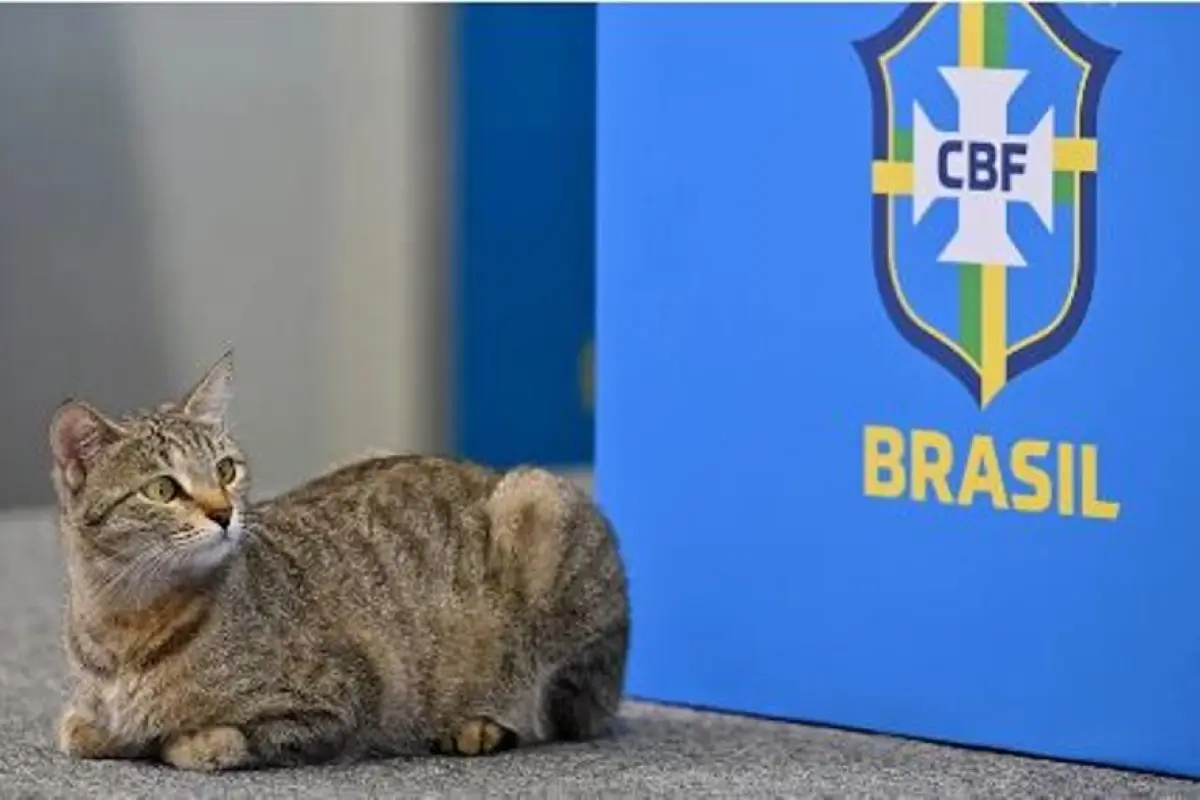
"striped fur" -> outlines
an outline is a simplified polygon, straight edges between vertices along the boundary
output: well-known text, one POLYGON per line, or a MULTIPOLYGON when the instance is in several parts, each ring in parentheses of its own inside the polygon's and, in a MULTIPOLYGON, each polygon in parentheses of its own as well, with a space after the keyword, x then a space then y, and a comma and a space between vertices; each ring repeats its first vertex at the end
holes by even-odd
POLYGON ((75 681, 59 727, 60 746, 81 758, 153 757, 185 769, 220 770, 427 752, 473 755, 557 739, 585 739, 602 734, 621 697, 629 632, 625 575, 610 525, 585 494, 568 481, 533 467, 501 472, 446 457, 391 455, 359 459, 265 502, 250 503, 247 462, 225 422, 233 368, 228 355, 180 402, 113 421, 81 402, 60 407, 50 431, 69 586, 64 645, 75 681), (163 503, 142 493, 148 482, 165 474, 178 482, 179 495, 163 503), (217 465, 224 458, 238 467, 232 481, 222 482, 217 465), (224 503, 227 525, 213 522, 224 503))

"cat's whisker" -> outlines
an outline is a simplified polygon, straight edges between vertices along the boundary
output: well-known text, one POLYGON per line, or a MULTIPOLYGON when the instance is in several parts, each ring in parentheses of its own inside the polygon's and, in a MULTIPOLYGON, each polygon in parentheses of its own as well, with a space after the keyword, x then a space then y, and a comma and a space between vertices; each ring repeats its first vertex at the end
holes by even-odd
POLYGON ((139 551, 112 573, 105 575, 103 581, 96 589, 97 600, 107 604, 126 605, 140 605, 151 600, 166 586, 170 585, 178 571, 187 564, 189 553, 177 547, 158 545, 151 545, 139 551))
POLYGON ((152 551, 143 551, 133 557, 112 575, 106 576, 106 580, 98 587, 97 596, 102 603, 111 603, 131 600, 143 585, 144 575, 153 570, 160 556, 152 551))
POLYGON ((261 543, 264 541, 255 526, 251 526, 243 520, 240 527, 240 534, 246 542, 261 543))

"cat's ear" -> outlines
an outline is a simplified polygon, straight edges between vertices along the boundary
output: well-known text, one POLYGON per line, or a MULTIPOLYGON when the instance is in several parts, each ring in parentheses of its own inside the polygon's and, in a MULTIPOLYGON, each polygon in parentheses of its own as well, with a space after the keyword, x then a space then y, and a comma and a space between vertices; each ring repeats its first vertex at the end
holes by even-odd
POLYGON ((188 393, 180 405, 185 414, 207 424, 224 426, 233 392, 233 352, 231 348, 217 362, 199 382, 188 393))
POLYGON ((86 403, 69 399, 58 407, 50 426, 50 444, 55 464, 66 486, 73 492, 81 488, 88 472, 92 469, 98 456, 108 447, 127 434, 123 429, 86 403))

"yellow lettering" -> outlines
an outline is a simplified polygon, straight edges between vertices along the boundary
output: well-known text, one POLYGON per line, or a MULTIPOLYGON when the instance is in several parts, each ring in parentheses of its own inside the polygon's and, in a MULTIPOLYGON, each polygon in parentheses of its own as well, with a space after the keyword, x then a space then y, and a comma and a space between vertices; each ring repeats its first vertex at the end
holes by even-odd
POLYGON ((1015 480, 1027 485, 1033 490, 1030 494, 1018 493, 1012 496, 1012 506, 1016 511, 1036 513, 1046 511, 1051 506, 1053 486, 1049 474, 1042 468, 1030 463, 1031 459, 1045 458, 1050 452, 1051 446, 1049 442, 1037 440, 1020 440, 1012 447, 1010 469, 1015 480))
POLYGON ((1074 476, 1074 446, 1069 443, 1060 443, 1057 448, 1058 464, 1057 476, 1058 480, 1058 512, 1064 516, 1074 516, 1075 481, 1074 476))
POLYGON ((1099 498, 1099 464, 1098 451, 1096 445, 1081 445, 1081 512, 1083 516, 1094 519, 1115 520, 1119 514, 1120 508, 1120 503, 1099 498))
POLYGON ((992 436, 978 433, 971 438, 964 457, 955 455, 964 451, 947 433, 933 429, 912 429, 907 431, 886 425, 868 425, 863 427, 863 491, 869 497, 972 506, 982 494, 994 509, 1034 513, 1056 512, 1065 517, 1080 515, 1090 519, 1116 521, 1122 510, 1121 503, 1102 494, 1098 447, 1094 445, 1021 438, 1002 451, 992 436))
POLYGON ((867 496, 896 498, 903 494, 905 487, 905 471, 903 462, 904 448, 904 438, 901 432, 892 427, 867 425, 864 429, 864 491, 867 496))
POLYGON ((966 506, 971 505, 976 494, 983 493, 990 494, 993 507, 1000 509, 1008 509, 1008 504, 1002 474, 992 438, 985 435, 976 435, 972 439, 958 496, 958 504, 966 506))
POLYGON ((918 429, 911 432, 911 471, 910 488, 912 500, 925 501, 927 494, 927 486, 932 486, 935 495, 941 503, 949 504, 953 502, 953 495, 950 488, 949 475, 953 465, 953 448, 950 439, 939 431, 918 429))

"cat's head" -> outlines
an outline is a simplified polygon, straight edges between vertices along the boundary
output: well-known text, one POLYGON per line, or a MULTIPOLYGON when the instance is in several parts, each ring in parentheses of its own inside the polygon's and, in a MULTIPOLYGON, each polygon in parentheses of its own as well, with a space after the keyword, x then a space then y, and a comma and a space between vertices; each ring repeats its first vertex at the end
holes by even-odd
POLYGON ((232 391, 233 367, 230 351, 180 401, 114 421, 84 402, 72 400, 59 406, 48 431, 53 459, 52 475, 59 502, 61 526, 77 566, 86 573, 71 577, 93 581, 116 601, 144 601, 167 590, 213 574, 236 554, 245 536, 243 512, 250 483, 245 458, 228 430, 227 413, 232 391))

